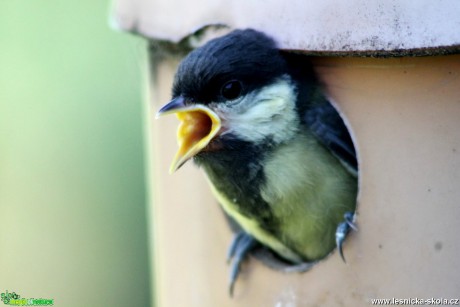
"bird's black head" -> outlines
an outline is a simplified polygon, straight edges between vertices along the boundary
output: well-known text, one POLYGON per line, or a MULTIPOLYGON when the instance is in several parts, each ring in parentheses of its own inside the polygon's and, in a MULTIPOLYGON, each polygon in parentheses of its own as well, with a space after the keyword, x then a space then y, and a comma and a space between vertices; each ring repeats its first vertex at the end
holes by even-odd
POLYGON ((250 29, 245 30, 236 30, 225 36, 210 41, 202 47, 191 52, 180 64, 175 77, 173 88, 173 97, 182 96, 189 100, 205 104, 212 102, 222 102, 235 99, 239 96, 245 95, 255 89, 263 87, 287 72, 287 67, 284 59, 277 48, 274 41, 263 33, 250 29))
POLYGON ((173 163, 172 170, 176 169, 192 157, 196 157, 196 161, 211 161, 211 159, 235 161, 234 157, 245 155, 252 157, 258 152, 266 152, 267 148, 286 141, 293 137, 299 127, 300 119, 297 106, 299 88, 287 61, 271 38, 260 32, 248 29, 234 31, 222 37, 210 41, 206 44, 190 53, 180 64, 176 73, 173 86, 173 100, 160 110, 159 115, 175 113, 181 121, 178 136, 180 148, 173 163))

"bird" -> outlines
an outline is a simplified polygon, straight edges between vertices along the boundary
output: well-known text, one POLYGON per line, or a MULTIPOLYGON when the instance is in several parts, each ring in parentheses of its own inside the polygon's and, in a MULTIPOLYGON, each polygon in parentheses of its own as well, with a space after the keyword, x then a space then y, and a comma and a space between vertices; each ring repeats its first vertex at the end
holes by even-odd
POLYGON ((158 110, 157 117, 175 113, 179 121, 177 140, 179 148, 169 170, 172 174, 190 159, 205 172, 212 192, 225 212, 242 230, 230 246, 229 257, 235 259, 230 274, 230 295, 239 272, 241 263, 256 245, 262 245, 273 251, 276 256, 291 264, 311 263, 324 258, 337 247, 343 260, 342 244, 350 229, 356 229, 355 214, 358 189, 358 163, 353 141, 343 120, 325 93, 324 87, 319 80, 308 57, 280 49, 275 40, 265 33, 252 29, 238 29, 210 41, 189 53, 179 64, 172 85, 172 99, 158 110))

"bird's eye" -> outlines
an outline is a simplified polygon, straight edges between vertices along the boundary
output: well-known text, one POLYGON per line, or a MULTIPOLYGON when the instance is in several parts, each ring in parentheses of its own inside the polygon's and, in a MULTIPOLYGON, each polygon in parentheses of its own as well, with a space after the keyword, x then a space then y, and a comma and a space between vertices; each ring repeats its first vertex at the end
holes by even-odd
POLYGON ((221 95, 225 98, 229 100, 233 100, 237 98, 241 95, 242 89, 242 85, 240 81, 236 80, 232 80, 227 82, 222 86, 221 91, 221 95))

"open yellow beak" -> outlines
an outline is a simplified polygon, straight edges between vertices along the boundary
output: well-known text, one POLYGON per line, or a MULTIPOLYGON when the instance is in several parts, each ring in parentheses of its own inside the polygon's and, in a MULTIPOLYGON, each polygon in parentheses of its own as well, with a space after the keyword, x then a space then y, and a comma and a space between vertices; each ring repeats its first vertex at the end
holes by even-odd
POLYGON ((191 106, 186 106, 184 97, 179 96, 168 103, 159 110, 156 117, 174 113, 179 118, 180 122, 177 132, 177 139, 179 148, 170 167, 170 173, 174 172, 178 169, 188 160, 205 148, 221 129, 221 121, 217 114, 207 107, 203 105, 196 104, 191 106))

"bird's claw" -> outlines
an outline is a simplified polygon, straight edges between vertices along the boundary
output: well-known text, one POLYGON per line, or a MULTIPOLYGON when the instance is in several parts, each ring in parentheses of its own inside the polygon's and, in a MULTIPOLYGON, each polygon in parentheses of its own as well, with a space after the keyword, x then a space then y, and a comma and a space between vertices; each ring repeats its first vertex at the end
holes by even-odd
POLYGON ((335 236, 336 238, 336 242, 337 248, 342 259, 346 264, 345 256, 344 258, 343 252, 343 248, 342 248, 344 240, 351 229, 357 231, 358 229, 355 223, 354 222, 355 216, 352 212, 348 212, 344 214, 344 222, 341 222, 337 227, 335 236))
POLYGON ((229 287, 229 293, 231 297, 233 296, 234 286, 240 272, 240 268, 241 264, 251 250, 252 250, 259 244, 253 237, 248 234, 244 232, 239 232, 234 238, 232 242, 228 251, 227 258, 227 262, 231 262, 230 274, 229 287))

